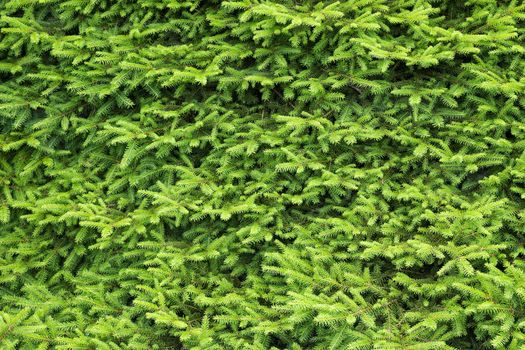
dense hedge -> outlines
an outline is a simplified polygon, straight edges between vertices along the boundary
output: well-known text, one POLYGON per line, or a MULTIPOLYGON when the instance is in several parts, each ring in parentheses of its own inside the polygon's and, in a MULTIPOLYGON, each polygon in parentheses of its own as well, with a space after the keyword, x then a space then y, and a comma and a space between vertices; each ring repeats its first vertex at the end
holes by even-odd
POLYGON ((47 349, 213 349, 374 349, 378 350, 525 349, 525 26, 525 5, 519 0, 352 0, 330 1, 300 0, 189 1, 161 0, 0 0, 0 335, 0 349, 40 350, 47 349))

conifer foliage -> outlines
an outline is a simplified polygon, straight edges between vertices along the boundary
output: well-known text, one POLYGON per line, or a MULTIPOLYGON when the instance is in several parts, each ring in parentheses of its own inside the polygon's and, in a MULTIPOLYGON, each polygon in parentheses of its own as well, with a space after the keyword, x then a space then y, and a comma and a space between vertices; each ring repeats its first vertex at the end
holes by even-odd
POLYGON ((525 349, 525 4, 520 0, 291 0, 193 1, 159 0, 0 0, 0 349, 13 350, 285 349, 382 350, 525 349))

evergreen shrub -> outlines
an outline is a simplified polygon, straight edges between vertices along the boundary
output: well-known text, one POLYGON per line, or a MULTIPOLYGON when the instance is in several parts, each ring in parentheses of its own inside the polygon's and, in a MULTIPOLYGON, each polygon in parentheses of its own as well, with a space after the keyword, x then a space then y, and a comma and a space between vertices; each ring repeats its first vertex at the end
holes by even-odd
POLYGON ((117 0, 0 0, 0 349, 36 350, 263 349, 318 350, 368 349, 381 350, 525 349, 525 4, 520 0, 251 0, 235 1, 117 0))

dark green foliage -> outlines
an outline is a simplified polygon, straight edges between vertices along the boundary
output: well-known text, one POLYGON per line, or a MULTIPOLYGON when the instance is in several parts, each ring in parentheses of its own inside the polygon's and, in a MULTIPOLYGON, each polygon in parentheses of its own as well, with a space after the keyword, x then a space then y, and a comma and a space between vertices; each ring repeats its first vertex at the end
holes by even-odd
POLYGON ((373 349, 378 350, 525 349, 525 4, 517 0, 376 0, 322 1, 306 0, 185 1, 165 0, 0 0, 0 349, 40 350, 263 349, 373 349))

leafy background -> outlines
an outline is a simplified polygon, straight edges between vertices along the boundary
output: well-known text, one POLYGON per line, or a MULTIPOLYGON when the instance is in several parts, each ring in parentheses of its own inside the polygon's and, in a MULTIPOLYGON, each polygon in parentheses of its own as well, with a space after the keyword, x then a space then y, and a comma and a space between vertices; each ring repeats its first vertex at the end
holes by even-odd
POLYGON ((525 349, 524 183, 525 179, 525 89, 524 4, 517 0, 430 1, 426 0, 279 1, 71 0, 0 0, 0 349, 120 349, 318 349, 434 350, 447 349, 525 349))

